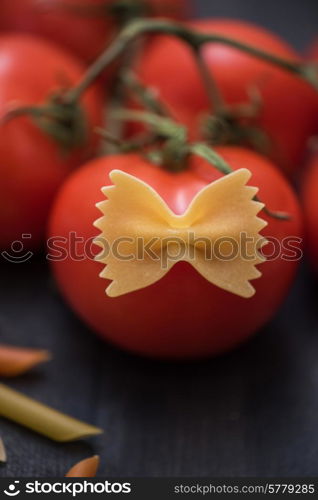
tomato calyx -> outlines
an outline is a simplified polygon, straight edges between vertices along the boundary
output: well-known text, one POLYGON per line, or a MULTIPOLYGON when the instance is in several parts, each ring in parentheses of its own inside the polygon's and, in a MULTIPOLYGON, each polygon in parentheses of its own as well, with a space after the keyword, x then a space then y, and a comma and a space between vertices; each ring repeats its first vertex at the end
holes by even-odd
POLYGON ((196 63, 210 104, 210 112, 202 122, 202 128, 201 132, 204 140, 213 145, 243 145, 250 146, 261 154, 268 154, 270 147, 269 139, 265 132, 253 124, 259 117, 262 106, 262 99, 257 87, 252 87, 247 89, 248 101, 234 105, 229 105, 224 98, 223 94, 214 77, 210 67, 207 64, 200 46, 193 46, 196 63))
POLYGON ((120 152, 127 152, 144 150, 147 157, 153 163, 172 172, 179 172, 186 169, 188 166, 189 147, 188 142, 188 132, 185 126, 174 121, 169 117, 159 115, 149 111, 135 111, 127 109, 118 109, 113 114, 114 118, 121 121, 134 121, 145 124, 150 130, 150 134, 143 134, 135 139, 128 141, 121 140, 106 131, 98 129, 98 131, 106 141, 110 142, 118 148, 120 152))
POLYGON ((47 116, 43 115, 36 118, 36 122, 41 129, 55 140, 60 146, 63 151, 68 152, 86 143, 88 138, 87 127, 87 121, 84 110, 78 102, 70 103, 64 100, 62 94, 54 94, 49 98, 48 102, 52 110, 52 116, 47 116))
MULTIPOLYGON (((188 164, 187 160, 190 152, 188 141, 188 131, 185 126, 175 121, 168 110, 151 88, 147 88, 143 84, 131 70, 122 72, 121 81, 125 87, 146 111, 141 111, 121 109, 113 112, 113 117, 120 120, 138 122, 150 127, 151 131, 151 135, 146 134, 139 137, 137 142, 133 141, 121 141, 113 137, 107 132, 102 132, 103 137, 119 147, 121 152, 128 152, 134 150, 142 149, 146 146, 154 145, 159 141, 161 146, 161 150, 155 149, 148 153, 148 158, 154 163, 173 172, 178 172, 187 168, 188 164)), ((230 119, 233 113, 233 127, 234 125, 234 108, 227 107, 224 103, 221 95, 219 93, 218 102, 218 115, 212 115, 208 118, 211 122, 211 129, 208 134, 211 140, 212 124, 213 120, 217 124, 218 117, 227 118, 230 126, 230 119)), ((238 106, 235 110, 237 115, 245 113, 245 115, 256 113, 256 103, 251 103, 249 107, 242 105, 242 112, 238 106)), ((216 141, 215 139, 208 141, 212 146, 223 143, 221 140, 216 141)), ((219 169, 224 173, 230 173, 229 168, 224 168, 223 163, 219 169)), ((211 91, 217 94, 217 87, 211 91)))
POLYGON ((63 93, 58 92, 49 96, 43 105, 33 105, 22 106, 14 105, 5 115, 2 120, 4 124, 20 116, 27 116, 31 117, 34 123, 46 134, 56 141, 63 153, 67 153, 79 147, 84 145, 87 141, 88 136, 87 131, 87 119, 81 105, 76 102, 70 102, 64 99, 63 93))
POLYGON ((261 154, 268 155, 272 145, 269 136, 259 127, 254 124, 259 117, 262 107, 262 99, 257 89, 255 87, 249 91, 250 97, 250 101, 232 106, 226 105, 221 105, 214 114, 206 115, 203 119, 201 125, 201 132, 203 137, 209 144, 216 145, 238 145, 249 146, 261 154))

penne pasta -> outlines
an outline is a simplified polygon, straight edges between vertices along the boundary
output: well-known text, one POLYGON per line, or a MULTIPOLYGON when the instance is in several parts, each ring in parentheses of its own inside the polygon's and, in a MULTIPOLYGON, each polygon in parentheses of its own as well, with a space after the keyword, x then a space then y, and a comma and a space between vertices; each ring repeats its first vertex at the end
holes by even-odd
POLYGON ((53 440, 61 442, 73 441, 102 433, 102 430, 94 426, 87 424, 51 408, 24 395, 0 383, 0 415, 28 428, 53 440))

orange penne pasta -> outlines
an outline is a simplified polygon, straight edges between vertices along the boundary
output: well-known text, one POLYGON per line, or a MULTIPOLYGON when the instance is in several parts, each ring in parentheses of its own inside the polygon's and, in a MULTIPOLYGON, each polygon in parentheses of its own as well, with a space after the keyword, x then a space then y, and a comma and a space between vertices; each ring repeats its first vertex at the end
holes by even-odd
POLYGON ((4 345, 0 345, 0 376, 11 377, 19 375, 24 373, 41 363, 49 360, 51 356, 48 351, 44 350, 21 348, 4 345))
POLYGON ((69 470, 65 476, 66 477, 95 477, 100 463, 100 459, 98 455, 95 455, 95 456, 85 459, 81 461, 76 464, 69 470))

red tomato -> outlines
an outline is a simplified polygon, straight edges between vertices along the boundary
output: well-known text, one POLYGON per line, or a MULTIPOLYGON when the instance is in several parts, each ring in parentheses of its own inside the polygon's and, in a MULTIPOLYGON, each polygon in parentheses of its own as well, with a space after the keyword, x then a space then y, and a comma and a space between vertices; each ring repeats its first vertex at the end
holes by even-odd
POLYGON ((314 268, 318 271, 318 154, 313 159, 306 174, 303 189, 303 201, 305 217, 305 223, 308 251, 314 268))
MULTIPOLYGON (((0 219, 0 248, 8 247, 15 239, 21 239, 21 234, 31 234, 33 239, 24 241, 26 246, 37 248, 43 240, 45 233, 45 226, 52 200, 58 187, 72 169, 90 158, 96 152, 96 135, 93 130, 101 121, 102 99, 97 87, 86 93, 81 103, 87 120, 88 138, 86 143, 67 153, 62 151, 57 142, 37 126, 31 117, 22 116, 0 126, 0 198, 1 202, 0 219)), ((83 67, 78 61, 51 44, 27 35, 0 36, 0 114, 4 115, 11 104, 22 105, 43 104, 50 95, 66 85, 74 85, 83 73, 83 67)))
MULTIPOLYGON (((287 172, 291 172, 300 167, 308 138, 316 129, 318 109, 318 98, 316 92, 305 82, 283 70, 228 46, 214 43, 204 46, 204 58, 224 96, 227 104, 235 104, 249 101, 248 90, 254 87, 258 89, 263 103, 258 119, 253 120, 253 124, 263 129, 271 141, 270 157, 287 172)), ((159 35, 146 49, 140 61, 138 68, 139 75, 145 84, 158 89, 160 97, 170 108, 178 118, 189 126, 192 136, 198 134, 192 130, 198 126, 199 119, 209 108, 207 94, 203 87, 192 52, 185 43, 173 37, 159 35)), ((241 21, 221 20, 194 21, 190 26, 204 32, 218 33, 290 60, 300 60, 294 50, 276 36, 261 28, 241 21)))
MULTIPOLYGON (((5 30, 33 33, 55 41, 73 52, 87 62, 91 62, 98 56, 113 37, 117 27, 108 10, 117 0, 0 0, 0 29, 5 30), (103 14, 102 8, 106 9, 103 14)), ((149 8, 153 10, 155 15, 182 18, 185 13, 187 0, 149 0, 149 8)))
MULTIPOLYGON (((124 348, 145 355, 163 358, 194 358, 208 356, 229 349, 243 341, 268 321, 278 308, 289 289, 298 263, 280 256, 261 265, 262 277, 252 282, 257 291, 252 299, 244 299, 215 287, 198 274, 193 267, 183 262, 177 263, 163 279, 147 288, 115 298, 108 298, 104 292, 108 282, 98 276, 103 266, 93 260, 87 243, 85 251, 83 242, 89 242, 100 233, 92 224, 101 215, 95 204, 103 199, 100 187, 110 184, 108 173, 116 168, 136 176, 151 185, 161 196, 176 214, 183 214, 196 193, 209 183, 222 175, 217 170, 202 159, 193 156, 189 169, 179 174, 172 174, 151 164, 146 160, 136 155, 130 154, 96 159, 79 170, 64 184, 55 204, 50 225, 50 236, 59 238, 50 241, 52 263, 56 278, 63 295, 80 317, 103 337, 124 348), (77 242, 77 253, 66 255, 69 245, 74 249, 74 235, 82 240, 77 242)), ((249 150, 225 147, 218 150, 235 170, 245 166, 252 172, 251 185, 260 187, 259 197, 273 210, 287 211, 291 216, 291 221, 282 221, 261 215, 270 222, 261 234, 277 238, 280 243, 289 236, 300 238, 302 233, 302 222, 299 204, 292 190, 280 172, 266 159, 249 150)), ((266 251, 269 256, 274 248, 269 243, 266 251)), ((93 244, 93 254, 100 252, 93 244)))

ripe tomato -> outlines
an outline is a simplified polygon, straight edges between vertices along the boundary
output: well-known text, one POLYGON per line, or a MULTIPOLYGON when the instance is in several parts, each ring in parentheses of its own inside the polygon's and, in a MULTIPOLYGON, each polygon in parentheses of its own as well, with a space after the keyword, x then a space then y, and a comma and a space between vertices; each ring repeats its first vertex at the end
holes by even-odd
MULTIPOLYGON (((189 169, 176 175, 154 166, 138 155, 130 154, 96 159, 79 170, 64 184, 54 205, 50 226, 50 257, 58 284, 66 300, 85 322, 105 338, 126 349, 145 355, 164 358, 194 358, 212 355, 233 347, 247 338, 271 318, 288 292, 297 264, 295 260, 278 257, 261 265, 262 277, 252 282, 257 291, 252 299, 244 299, 213 286, 186 263, 180 261, 161 280, 147 288, 115 298, 108 298, 104 292, 108 282, 98 276, 103 266, 92 259, 101 250, 93 245, 91 254, 90 245, 84 244, 100 233, 92 224, 101 215, 95 204, 103 199, 101 187, 110 184, 108 173, 116 168, 136 176, 153 187, 176 214, 182 214, 198 191, 222 174, 204 160, 193 156, 189 169), (74 236, 79 238, 75 252, 74 236)), ((269 224, 261 233, 276 238, 281 243, 290 236, 301 237, 302 225, 300 208, 294 193, 280 172, 266 159, 251 151, 239 148, 223 147, 218 150, 234 169, 245 167, 252 171, 251 185, 260 187, 259 198, 266 203, 270 209, 287 211, 292 218, 287 221, 282 221, 260 214, 269 224)), ((264 249, 268 256, 274 251, 270 243, 264 249)))
MULTIPOLYGON (((291 172, 300 167, 308 138, 316 129, 316 117, 318 113, 318 98, 316 93, 307 83, 279 68, 226 45, 211 43, 203 48, 204 58, 228 104, 236 104, 249 101, 249 89, 257 88, 261 96, 262 104, 258 118, 251 123, 262 129, 267 135, 270 141, 270 148, 268 156, 287 172, 291 172)), ((139 76, 144 83, 157 89, 161 98, 172 111, 174 115, 189 126, 192 134, 197 135, 193 130, 197 128, 199 120, 210 107, 192 52, 185 43, 173 37, 159 35, 145 50, 138 67, 139 76)), ((271 33, 259 27, 240 21, 220 20, 193 21, 190 26, 204 32, 218 33, 256 47, 289 60, 299 60, 299 56, 287 44, 271 33)))
MULTIPOLYGON (((33 33, 54 41, 73 52, 87 62, 91 62, 98 56, 113 37, 117 29, 116 22, 110 13, 111 6, 121 1, 115 0, 0 0, 0 29, 5 30, 33 33)), ((186 9, 186 0, 148 0, 150 12, 154 11, 154 15, 178 18, 182 18, 186 9)), ((141 0, 132 0, 136 3, 141 0)))
MULTIPOLYGON (((85 96, 81 102, 82 109, 86 116, 88 137, 85 143, 68 152, 64 151, 53 138, 39 128, 29 116, 16 117, 0 126, 0 174, 1 178, 0 191, 1 208, 0 213, 0 248, 7 248, 15 239, 21 239, 21 234, 32 234, 32 239, 23 241, 26 246, 37 248, 43 240, 45 233, 45 226, 52 200, 58 187, 71 170, 92 156, 96 149, 96 135, 93 130, 101 121, 102 98, 97 88, 92 88, 85 96)), ((47 98, 59 89, 74 85, 79 79, 84 69, 78 61, 48 42, 26 35, 0 36, 0 107, 1 119, 11 104, 19 106, 43 104, 47 98)))
POLYGON ((305 218, 305 224, 308 252, 313 266, 318 272, 318 156, 316 153, 306 173, 303 188, 303 202, 305 218))

